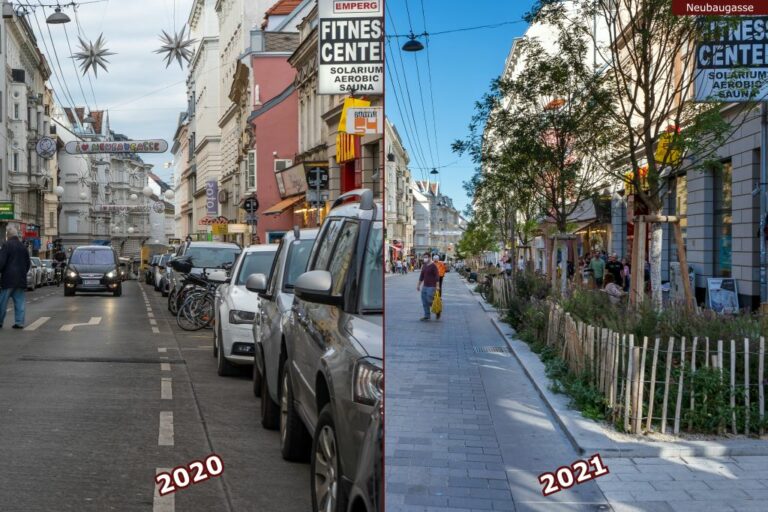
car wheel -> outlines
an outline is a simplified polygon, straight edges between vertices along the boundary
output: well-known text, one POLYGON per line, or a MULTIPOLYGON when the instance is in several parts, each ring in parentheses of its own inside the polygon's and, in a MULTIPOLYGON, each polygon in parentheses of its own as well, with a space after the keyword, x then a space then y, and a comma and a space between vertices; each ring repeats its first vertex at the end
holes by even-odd
POLYGON ((272 399, 269 392, 268 383, 266 378, 262 378, 260 389, 260 401, 261 423, 263 427, 268 430, 274 430, 278 429, 280 422, 280 410, 277 404, 272 399))
POLYGON ((122 294, 122 286, 120 283, 116 289, 115 289, 113 293, 114 297, 120 297, 122 294))
POLYGON ((177 297, 178 292, 174 289, 168 296, 168 309, 171 314, 175 316, 178 312, 178 306, 176 297, 177 297))
POLYGON ((295 408, 293 392, 288 363, 284 362, 281 372, 280 409, 280 424, 281 452, 284 460, 299 462, 306 462, 309 454, 311 439, 295 408))
POLYGON ((218 332, 218 339, 216 343, 218 355, 217 356, 217 372, 219 376, 234 376, 237 372, 238 368, 227 360, 224 355, 225 351, 221 345, 222 341, 222 335, 220 325, 215 328, 218 332))
POLYGON ((313 511, 346 512, 346 497, 341 485, 342 477, 340 463, 340 457, 335 426, 330 404, 327 404, 320 413, 313 441, 311 464, 311 491, 313 507, 313 511))

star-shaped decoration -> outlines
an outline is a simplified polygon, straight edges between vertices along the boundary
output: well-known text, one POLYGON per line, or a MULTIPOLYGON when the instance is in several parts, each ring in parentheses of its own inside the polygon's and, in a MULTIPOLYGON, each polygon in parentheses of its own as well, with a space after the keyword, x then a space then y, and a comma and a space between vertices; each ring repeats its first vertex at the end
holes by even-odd
POLYGON ((78 211, 78 214, 79 218, 84 219, 85 219, 90 216, 90 211, 82 209, 78 211))
POLYGON ((113 52, 109 52, 104 46, 106 42, 103 38, 103 33, 99 37, 95 42, 87 42, 78 36, 81 51, 74 54, 73 58, 79 61, 84 76, 92 68, 96 77, 97 77, 99 66, 107 72, 106 64, 110 61, 106 60, 106 56, 115 55, 113 52))
POLYGON ((192 51, 190 47, 196 42, 196 39, 185 39, 185 34, 186 26, 179 33, 171 35, 164 31, 160 37, 163 46, 154 52, 160 54, 165 54, 166 67, 170 66, 175 58, 182 69, 184 61, 189 62, 192 56, 192 51))
POLYGON ((78 182, 81 186, 85 187, 89 187, 92 181, 92 177, 90 173, 87 171, 81 171, 78 176, 78 182))

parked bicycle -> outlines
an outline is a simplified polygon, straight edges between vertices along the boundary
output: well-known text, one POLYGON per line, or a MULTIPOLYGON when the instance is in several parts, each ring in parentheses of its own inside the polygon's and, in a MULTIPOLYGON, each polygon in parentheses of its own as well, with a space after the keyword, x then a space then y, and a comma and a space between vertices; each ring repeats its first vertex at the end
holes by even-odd
POLYGON ((186 286, 179 295, 183 297, 183 301, 177 312, 177 323, 181 329, 189 331, 196 331, 207 327, 212 326, 215 317, 214 313, 215 295, 216 290, 220 283, 215 282, 208 280, 204 271, 201 277, 190 274, 184 280, 192 286, 186 286))

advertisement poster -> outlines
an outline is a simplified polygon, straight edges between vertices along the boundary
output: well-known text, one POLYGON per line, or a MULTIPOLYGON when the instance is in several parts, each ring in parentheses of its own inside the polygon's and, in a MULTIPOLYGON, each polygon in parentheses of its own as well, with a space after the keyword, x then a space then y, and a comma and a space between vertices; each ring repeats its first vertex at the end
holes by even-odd
POLYGON ((725 19, 707 22, 704 39, 696 45, 696 64, 695 97, 697 102, 716 101, 734 102, 763 101, 768 93, 768 53, 765 49, 765 42, 768 35, 768 17, 760 16, 742 18, 738 23, 725 19))
POLYGON ((206 182, 205 191, 206 189, 206 212, 209 217, 214 217, 218 215, 218 184, 217 180, 210 180, 206 182))
POLYGON ((359 1, 329 0, 319 0, 318 5, 319 12, 318 41, 319 62, 318 77, 319 75, 318 93, 327 95, 352 94, 383 95, 384 68, 383 0, 359 1))
POLYGON ((732 314, 739 311, 738 293, 737 289, 736 280, 732 278, 708 278, 707 285, 708 307, 719 314, 732 314))

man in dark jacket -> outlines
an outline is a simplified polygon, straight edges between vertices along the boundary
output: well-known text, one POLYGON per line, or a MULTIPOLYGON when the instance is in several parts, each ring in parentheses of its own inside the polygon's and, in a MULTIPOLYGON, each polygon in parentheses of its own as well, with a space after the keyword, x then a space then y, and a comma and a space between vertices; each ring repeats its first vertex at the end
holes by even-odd
POLYGON ((12 227, 8 227, 6 231, 7 241, 0 250, 0 274, 2 274, 0 281, 0 325, 1 329, 5 319, 8 300, 12 298, 14 303, 15 323, 12 328, 23 329, 25 318, 25 299, 24 295, 27 285, 27 274, 31 266, 30 256, 26 248, 21 242, 18 236, 18 231, 12 227))
MULTIPOLYGON (((436 290, 439 290, 439 272, 437 267, 429 253, 425 253, 423 257, 423 264, 417 287, 417 291, 421 291, 421 298, 424 311, 424 316, 420 319, 423 321, 429 321, 431 318, 431 307, 436 290)), ((437 317, 439 320, 440 316, 438 313, 437 317)))

